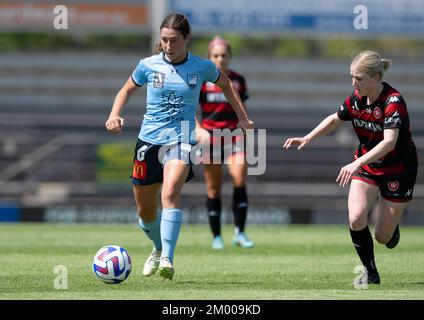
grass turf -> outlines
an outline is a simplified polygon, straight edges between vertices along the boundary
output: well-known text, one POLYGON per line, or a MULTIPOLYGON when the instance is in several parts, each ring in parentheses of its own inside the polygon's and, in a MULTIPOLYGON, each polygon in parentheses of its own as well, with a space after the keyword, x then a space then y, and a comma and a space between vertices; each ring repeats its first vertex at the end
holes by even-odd
POLYGON ((353 270, 359 263, 346 226, 249 226, 247 232, 256 245, 254 249, 243 249, 231 246, 232 226, 223 226, 223 236, 227 246, 223 251, 215 251, 210 248, 211 236, 206 225, 183 225, 175 256, 175 273, 173 281, 162 281, 158 274, 145 278, 141 273, 144 262, 151 250, 151 245, 136 225, 99 225, 89 224, 75 225, 22 223, 18 224, 0 224, 0 299, 147 299, 152 300, 167 299, 171 300, 200 299, 255 299, 259 300, 300 299, 424 299, 424 244, 423 229, 418 227, 401 227, 401 241, 397 248, 390 250, 381 245, 375 244, 376 261, 382 281, 381 285, 370 285, 367 290, 357 290, 352 285, 353 279, 358 276, 353 270), (98 249, 106 244, 117 244, 127 249, 133 260, 133 270, 125 282, 115 285, 105 284, 95 278, 91 266, 93 256, 98 249), (53 272, 56 265, 65 265, 68 272, 68 288, 60 290, 54 289, 54 280, 59 275, 53 272))

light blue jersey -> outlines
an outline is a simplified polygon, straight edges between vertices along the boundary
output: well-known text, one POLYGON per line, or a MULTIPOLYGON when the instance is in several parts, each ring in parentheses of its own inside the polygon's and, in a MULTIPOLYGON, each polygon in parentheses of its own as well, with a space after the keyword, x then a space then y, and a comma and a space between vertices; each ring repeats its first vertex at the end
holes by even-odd
POLYGON ((166 60, 163 52, 161 53, 141 60, 132 74, 132 78, 135 84, 141 86, 147 83, 147 105, 146 110, 139 134, 139 139, 157 145, 164 145, 173 144, 177 142, 184 142, 192 144, 196 144, 195 135, 191 133, 195 130, 195 111, 199 101, 199 93, 204 82, 216 82, 220 74, 219 69, 210 61, 190 54, 180 63, 174 64, 166 60))

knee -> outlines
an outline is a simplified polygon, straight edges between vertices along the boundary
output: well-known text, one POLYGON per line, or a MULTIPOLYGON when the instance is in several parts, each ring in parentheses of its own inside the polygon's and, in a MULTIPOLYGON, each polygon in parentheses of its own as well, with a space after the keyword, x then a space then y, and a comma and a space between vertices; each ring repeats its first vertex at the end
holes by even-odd
POLYGON ((380 230, 376 230, 375 233, 375 239, 378 243, 383 244, 385 244, 390 240, 391 236, 391 235, 386 232, 380 230))
POLYGON ((162 204, 164 207, 168 207, 179 203, 180 195, 180 193, 178 189, 174 186, 168 186, 162 189, 162 204))
POLYGON ((233 185, 236 188, 244 188, 246 185, 246 178, 244 173, 238 172, 236 174, 232 174, 231 177, 233 185))
POLYGON ((218 185, 214 186, 209 186, 207 192, 209 198, 214 199, 219 198, 221 193, 220 186, 218 185))
POLYGON ((154 221, 156 218, 156 209, 149 208, 145 206, 138 205, 137 207, 137 211, 139 216, 143 221, 148 223, 149 222, 154 221))
POLYGON ((362 215, 350 215, 349 220, 349 225, 351 230, 355 231, 359 231, 364 229, 367 225, 367 221, 360 216, 362 215))
POLYGON ((245 188, 246 185, 244 177, 240 177, 238 178, 233 178, 233 184, 234 188, 245 188))

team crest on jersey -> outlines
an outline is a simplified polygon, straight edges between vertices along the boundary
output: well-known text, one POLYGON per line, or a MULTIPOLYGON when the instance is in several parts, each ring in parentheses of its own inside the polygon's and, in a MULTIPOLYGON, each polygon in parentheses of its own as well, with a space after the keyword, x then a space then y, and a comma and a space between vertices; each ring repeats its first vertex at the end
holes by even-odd
POLYGON ((165 74, 160 72, 155 72, 154 74, 153 87, 156 88, 163 88, 164 84, 164 82, 165 74))
POLYGON ((389 190, 393 192, 397 190, 399 187, 399 183, 396 179, 395 181, 390 181, 388 182, 388 186, 389 190))
POLYGON ((196 87, 198 83, 198 75, 196 74, 187 74, 187 82, 190 88, 192 89, 196 88, 196 87))
POLYGON ((376 107, 375 109, 374 107, 373 114, 376 119, 380 119, 382 115, 382 112, 380 108, 378 107, 376 107))

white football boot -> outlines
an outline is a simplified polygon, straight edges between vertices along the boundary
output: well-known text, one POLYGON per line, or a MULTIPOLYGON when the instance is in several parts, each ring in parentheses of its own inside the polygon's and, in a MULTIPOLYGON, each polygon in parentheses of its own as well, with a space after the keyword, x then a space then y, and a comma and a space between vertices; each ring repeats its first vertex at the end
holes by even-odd
POLYGON ((160 261, 161 253, 161 251, 154 249, 153 249, 150 255, 146 261, 144 265, 143 271, 143 275, 146 276, 150 276, 154 274, 158 270, 160 261))

